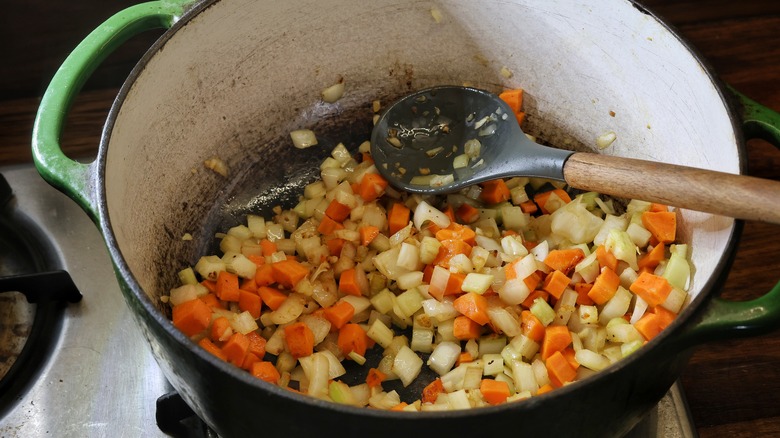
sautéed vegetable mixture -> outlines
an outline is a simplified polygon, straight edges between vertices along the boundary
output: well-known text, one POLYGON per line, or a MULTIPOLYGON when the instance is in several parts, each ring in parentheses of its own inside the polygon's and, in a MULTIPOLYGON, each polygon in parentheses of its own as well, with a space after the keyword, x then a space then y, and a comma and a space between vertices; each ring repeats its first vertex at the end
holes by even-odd
MULTIPOLYGON (((687 245, 676 243, 676 214, 666 206, 632 199, 620 212, 614 203, 593 192, 576 194, 557 182, 525 178, 499 179, 436 198, 396 192, 377 171, 365 142, 354 156, 340 143, 321 164, 321 179, 306 186, 297 206, 286 211, 277 206, 274 217, 247 216, 246 223, 219 234, 221 255, 203 255, 195 266, 179 271, 180 285, 163 298, 171 305, 174 325, 210 353, 272 384, 338 403, 382 409, 413 411, 462 409, 512 402, 548 392, 599 371, 633 353, 671 323, 686 301, 690 270, 687 245), (406 387, 417 378, 424 366, 440 376, 426 386, 416 401, 402 401, 398 393, 382 387, 396 378, 406 387), (366 366, 364 383, 349 385, 339 380, 345 373, 344 360, 366 366), (382 360, 370 367, 366 360, 368 350, 380 350, 382 360)), ((502 94, 523 121, 520 90, 502 94)))

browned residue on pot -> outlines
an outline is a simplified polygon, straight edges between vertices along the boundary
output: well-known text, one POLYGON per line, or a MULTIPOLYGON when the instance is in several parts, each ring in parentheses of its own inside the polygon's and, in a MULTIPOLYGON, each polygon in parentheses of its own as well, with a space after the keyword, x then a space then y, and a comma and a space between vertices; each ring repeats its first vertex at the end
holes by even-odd
POLYGON ((405 86, 407 90, 413 90, 414 69, 411 64, 402 63, 399 61, 395 61, 389 69, 388 73, 391 78, 395 78, 401 86, 405 86))

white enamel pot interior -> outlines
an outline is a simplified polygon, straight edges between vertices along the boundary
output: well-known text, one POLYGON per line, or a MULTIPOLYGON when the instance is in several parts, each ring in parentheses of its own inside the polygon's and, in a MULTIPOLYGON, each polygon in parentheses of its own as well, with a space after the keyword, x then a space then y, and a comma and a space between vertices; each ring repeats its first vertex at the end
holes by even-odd
POLYGON ((662 23, 628 0, 538 1, 376 0, 365 2, 331 0, 270 2, 223 0, 199 4, 165 35, 132 73, 111 113, 101 148, 100 221, 132 305, 155 354, 173 385, 203 418, 222 435, 280 430, 302 433, 326 429, 394 434, 424 429, 453 432, 514 430, 601 435, 625 432, 647 412, 673 382, 686 358, 651 356, 710 296, 729 258, 736 225, 734 220, 691 211, 679 211, 680 235, 690 245, 694 272, 690 304, 675 326, 634 357, 602 375, 523 403, 451 414, 382 413, 335 406, 271 387, 199 350, 168 322, 159 297, 175 285, 176 273, 215 246, 214 233, 242 221, 246 212, 268 211, 277 201, 294 199, 301 186, 316 174, 316 165, 339 140, 352 147, 369 138, 374 98, 386 102, 407 92, 434 85, 466 83, 493 91, 520 87, 526 91, 527 132, 566 148, 594 149, 597 136, 614 130, 618 140, 600 152, 738 173, 742 165, 738 131, 716 83, 694 54, 662 23), (302 151, 293 148, 287 133, 298 128, 314 128, 323 145, 302 151), (334 105, 321 102, 320 90, 341 80, 346 84, 346 95, 334 105), (224 160, 231 170, 227 178, 205 169, 203 161, 215 155, 224 160), (652 369, 643 364, 652 358, 658 370, 649 375, 635 375, 652 369), (182 241, 185 232, 194 235, 194 241, 182 241), (551 420, 541 427, 533 418, 551 420))

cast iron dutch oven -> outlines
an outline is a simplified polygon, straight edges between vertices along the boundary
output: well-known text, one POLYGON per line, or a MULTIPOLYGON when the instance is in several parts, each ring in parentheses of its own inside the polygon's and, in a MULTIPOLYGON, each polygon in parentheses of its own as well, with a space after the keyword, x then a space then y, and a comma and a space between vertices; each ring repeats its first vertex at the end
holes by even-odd
POLYGON ((267 384, 205 352, 174 328, 159 297, 175 285, 177 271, 215 248, 214 233, 241 222, 247 212, 264 213, 278 203, 289 203, 316 174, 318 162, 340 141, 352 147, 369 138, 372 122, 371 101, 385 102, 426 86, 466 83, 496 92, 517 86, 526 89, 527 130, 539 138, 575 149, 592 149, 599 134, 614 130, 618 140, 600 152, 737 173, 744 171, 744 133, 780 143, 779 116, 718 83, 706 66, 670 28, 637 3, 626 0, 435 0, 293 0, 278 2, 247 0, 208 0, 194 4, 161 0, 137 5, 116 14, 88 36, 63 63, 42 100, 33 136, 34 159, 42 177, 77 201, 99 226, 109 249, 123 294, 163 371, 188 404, 222 437, 283 433, 293 436, 321 433, 378 436, 454 435, 511 433, 526 436, 603 436, 624 434, 655 405, 675 381, 695 345, 711 340, 774 330, 780 320, 780 287, 751 302, 726 302, 716 297, 732 260, 741 222, 692 211, 679 210, 680 234, 692 249, 692 298, 673 325, 637 353, 593 377, 522 402, 467 411, 414 413, 360 409, 323 402, 267 384), (121 89, 105 124, 97 160, 86 165, 63 156, 58 141, 68 106, 96 65, 130 36, 157 27, 170 28, 146 54, 121 89), (313 128, 322 144, 304 151, 293 148, 287 133, 297 128, 313 128), (335 104, 322 103, 319 91, 343 79, 347 94, 335 104), (203 161, 214 156, 224 159, 230 170, 227 178, 203 168, 203 161), (196 237, 192 242, 180 239, 187 232, 196 237))

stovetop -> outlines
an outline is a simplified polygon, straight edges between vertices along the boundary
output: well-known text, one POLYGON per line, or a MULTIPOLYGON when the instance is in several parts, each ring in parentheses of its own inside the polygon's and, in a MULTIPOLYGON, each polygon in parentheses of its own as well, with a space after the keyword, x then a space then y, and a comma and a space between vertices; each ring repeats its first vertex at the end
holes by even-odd
MULTIPOLYGON (((68 272, 83 296, 80 302, 66 304, 50 357, 44 361, 34 380, 0 419, 0 437, 15 437, 168 436, 161 431, 156 419, 158 399, 172 391, 153 358, 123 299, 103 240, 97 228, 74 202, 44 182, 30 164, 0 168, 0 173, 8 180, 15 195, 10 204, 15 213, 34 226, 52 246, 47 257, 54 259, 54 264, 68 272)), ((684 395, 675 384, 660 403, 628 436, 632 438, 657 437, 696 437, 684 395)), ((175 406, 177 402, 174 397, 167 400, 175 406)))

